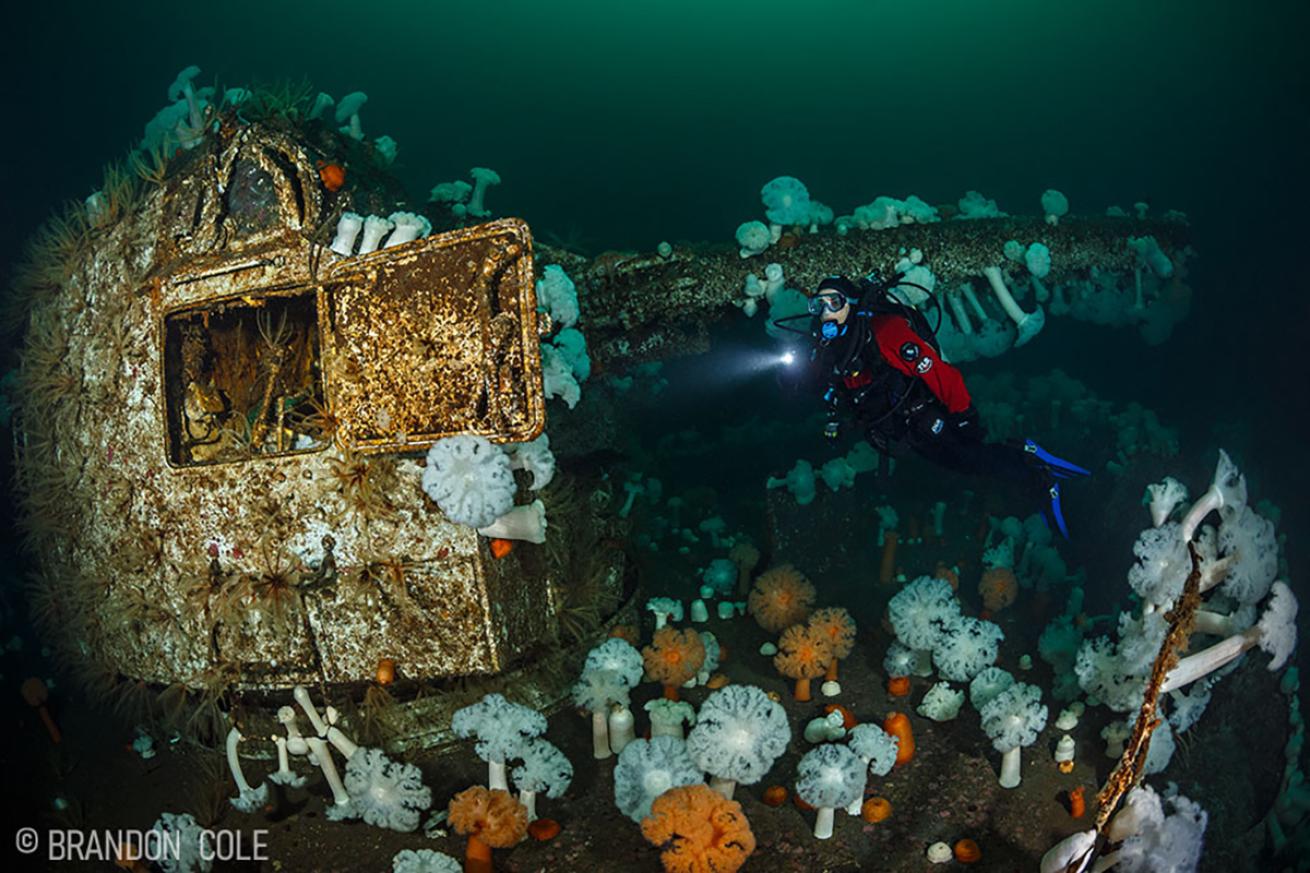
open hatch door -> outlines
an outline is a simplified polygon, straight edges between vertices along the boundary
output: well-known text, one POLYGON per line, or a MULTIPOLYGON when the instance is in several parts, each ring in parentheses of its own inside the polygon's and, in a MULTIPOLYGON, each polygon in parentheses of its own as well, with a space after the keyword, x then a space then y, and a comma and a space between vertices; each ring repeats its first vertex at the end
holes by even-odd
POLYGON ((337 437, 356 452, 419 451, 439 439, 456 434, 478 434, 498 442, 533 440, 543 429, 545 414, 530 234, 524 221, 504 219, 427 238, 345 260, 332 268, 322 286, 319 313, 325 391, 338 424, 337 437))

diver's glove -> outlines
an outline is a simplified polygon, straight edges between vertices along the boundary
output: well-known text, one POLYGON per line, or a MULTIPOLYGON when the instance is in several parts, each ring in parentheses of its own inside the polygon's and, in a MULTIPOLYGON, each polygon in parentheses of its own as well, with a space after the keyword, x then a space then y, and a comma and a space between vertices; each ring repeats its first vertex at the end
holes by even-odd
POLYGON ((832 440, 837 439, 840 433, 840 425, 838 421, 834 420, 830 420, 825 425, 823 433, 825 438, 832 440))
POLYGON ((949 415, 947 423, 950 428, 959 433, 972 433, 978 429, 980 416, 976 408, 971 405, 963 411, 949 415))

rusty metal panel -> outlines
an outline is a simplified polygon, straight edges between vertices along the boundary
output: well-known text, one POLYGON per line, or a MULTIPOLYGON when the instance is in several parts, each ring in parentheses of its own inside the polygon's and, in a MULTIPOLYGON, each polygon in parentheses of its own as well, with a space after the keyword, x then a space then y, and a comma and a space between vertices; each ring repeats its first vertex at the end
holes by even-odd
POLYGON ((314 175, 313 164, 304 148, 287 136, 265 128, 248 127, 223 132, 193 151, 180 153, 174 160, 186 163, 186 172, 170 174, 165 186, 157 249, 161 264, 186 263, 196 267, 196 258, 231 255, 278 246, 294 234, 308 232, 321 218, 322 194, 314 175))
POLYGON ((544 404, 530 235, 526 224, 516 219, 507 219, 423 239, 339 263, 326 280, 320 309, 325 388, 340 424, 339 437, 358 451, 419 451, 438 439, 457 434, 477 434, 499 441, 525 441, 535 438, 544 426, 544 404))
POLYGON ((482 558, 452 554, 445 559, 405 566, 403 583, 366 594, 360 585, 340 587, 335 598, 322 598, 309 604, 310 621, 315 631, 324 681, 333 682, 358 682, 374 676, 379 658, 392 658, 409 676, 442 676, 497 672, 503 665, 500 654, 504 629, 492 620, 493 601, 480 581, 478 563, 482 558))
MULTIPOLYGON (((531 567, 524 566, 521 556, 524 550, 516 549, 504 558, 481 561, 479 565, 479 581, 486 593, 490 607, 490 625, 498 630, 493 638, 498 645, 498 659, 502 664, 511 662, 530 648, 554 637, 558 628, 557 588, 542 562, 538 561, 531 567)), ((481 554, 487 555, 486 547, 482 545, 481 554)))

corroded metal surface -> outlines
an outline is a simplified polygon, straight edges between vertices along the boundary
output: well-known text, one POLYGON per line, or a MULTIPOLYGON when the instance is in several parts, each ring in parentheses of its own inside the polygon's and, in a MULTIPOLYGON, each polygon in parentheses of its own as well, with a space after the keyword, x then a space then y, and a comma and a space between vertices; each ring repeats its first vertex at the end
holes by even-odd
MULTIPOLYGON (((1190 240, 1187 225, 1175 221, 1065 216, 1056 227, 1036 218, 957 220, 905 225, 881 230, 851 230, 845 237, 831 232, 786 235, 786 244, 772 246, 760 255, 742 259, 734 245, 675 247, 667 259, 652 253, 603 253, 574 274, 584 291, 582 301, 590 348, 599 362, 644 360, 681 354, 682 335, 697 328, 694 322, 727 312, 730 303, 741 296, 747 274, 762 276, 767 263, 781 263, 789 287, 812 288, 822 277, 833 274, 862 276, 876 269, 888 275, 909 250, 918 248, 940 283, 980 278, 985 267, 995 265, 1017 277, 1022 267, 1004 259, 1003 246, 1009 240, 1044 243, 1051 251, 1051 283, 1093 268, 1131 273, 1137 258, 1126 242, 1130 236, 1154 235, 1162 249, 1175 260, 1190 240)), ((566 264, 567 255, 551 253, 547 256, 566 264)))
MULTIPOLYGON (((496 563, 474 530, 449 522, 421 490, 423 438, 467 429, 503 440, 532 438, 541 428, 542 407, 529 240, 525 226, 508 221, 390 249, 359 263, 314 246, 308 239, 322 201, 308 156, 280 135, 251 127, 198 151, 119 223, 98 233, 57 293, 34 308, 28 340, 18 462, 28 533, 41 567, 33 598, 62 655, 98 666, 90 672, 203 689, 279 689, 298 683, 361 683, 373 678, 379 658, 392 658, 416 679, 497 672, 529 648, 549 642, 556 632, 553 581, 544 561, 525 571, 517 553, 496 563), (301 452, 281 443, 282 423, 270 414, 254 423, 276 435, 237 462, 205 463, 169 452, 169 381, 203 372, 193 356, 166 362, 166 319, 194 309, 193 333, 204 328, 208 312, 261 311, 275 296, 311 295, 320 321, 330 318, 334 292, 348 296, 319 365, 330 396, 357 417, 334 438, 301 452), (406 361, 386 359, 366 375, 368 391, 416 391, 410 396, 354 402, 345 386, 355 372, 333 364, 349 356, 357 368, 388 341, 408 350, 425 337, 463 349, 446 363, 472 376, 450 405, 435 403, 448 386, 420 384, 451 371, 414 366, 403 381, 386 381, 379 374, 406 361), (385 320, 403 312, 391 304, 371 306, 366 292, 411 291, 409 320, 384 337, 385 320), (432 290, 426 283, 445 281, 441 257, 469 260, 459 279, 432 290), (405 438, 362 411, 388 409, 405 438), (475 395, 474 415, 440 419, 475 395), (425 310, 436 315, 426 331, 414 320, 425 310)), ((195 416, 214 415, 214 385, 176 393, 195 416)), ((261 416, 284 405, 267 391, 256 391, 261 416)), ((250 368, 265 385, 273 381, 262 358, 250 368)))
MULTIPOLYGON (((390 701, 382 715, 388 725, 387 736, 380 744, 389 752, 400 754, 418 750, 439 751, 453 747, 465 748, 466 741, 456 736, 451 728, 452 718, 457 710, 476 701, 487 691, 498 691, 513 701, 549 715, 572 704, 571 691, 588 651, 609 637, 611 630, 619 625, 637 625, 640 620, 639 608, 645 596, 641 589, 633 589, 612 616, 587 637, 568 645, 558 645, 542 651, 539 657, 524 659, 487 682, 444 693, 430 693, 390 701)), ((292 704, 291 694, 284 691, 267 697, 264 706, 243 709, 241 727, 246 736, 239 750, 244 758, 272 760, 277 748, 269 739, 283 731, 275 717, 277 704, 292 704)), ((347 711, 342 724, 347 733, 358 735, 363 728, 361 711, 347 711)), ((616 565, 615 572, 621 574, 622 566, 616 565)))
POLYGON ((239 254, 250 254, 249 261, 292 240, 296 234, 309 232, 321 219, 322 192, 308 153, 291 138, 265 128, 245 127, 230 133, 204 139, 200 148, 185 154, 185 171, 172 174, 165 184, 162 210, 157 223, 157 263, 167 269, 184 264, 194 271, 202 270, 206 258, 229 261, 239 254))
POLYGON ((328 392, 342 422, 342 434, 352 446, 369 450, 405 449, 456 433, 473 433, 499 440, 524 441, 535 438, 545 425, 530 236, 523 222, 506 219, 345 260, 330 269, 319 318, 323 321, 328 392))
POLYGON ((1200 605, 1201 558, 1194 543, 1187 542, 1191 568, 1176 603, 1165 616, 1169 626, 1154 660, 1143 693, 1142 702, 1123 753, 1097 796, 1098 808, 1095 824, 1098 834, 1104 836, 1112 815, 1128 792, 1140 784, 1145 772, 1152 734, 1164 718, 1158 709, 1163 687, 1170 671, 1177 665, 1180 653, 1186 651, 1194 623, 1195 614, 1200 605))

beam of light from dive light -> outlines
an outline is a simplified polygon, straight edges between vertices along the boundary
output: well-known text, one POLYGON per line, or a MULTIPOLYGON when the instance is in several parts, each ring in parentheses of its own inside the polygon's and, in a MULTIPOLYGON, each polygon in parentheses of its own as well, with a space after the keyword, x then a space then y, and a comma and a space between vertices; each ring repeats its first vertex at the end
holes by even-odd
POLYGON ((720 392, 736 390, 749 381, 781 372, 789 372, 800 366, 802 359, 801 349, 775 346, 771 348, 753 342, 719 342, 711 352, 669 367, 665 372, 682 395, 714 394, 720 392))

